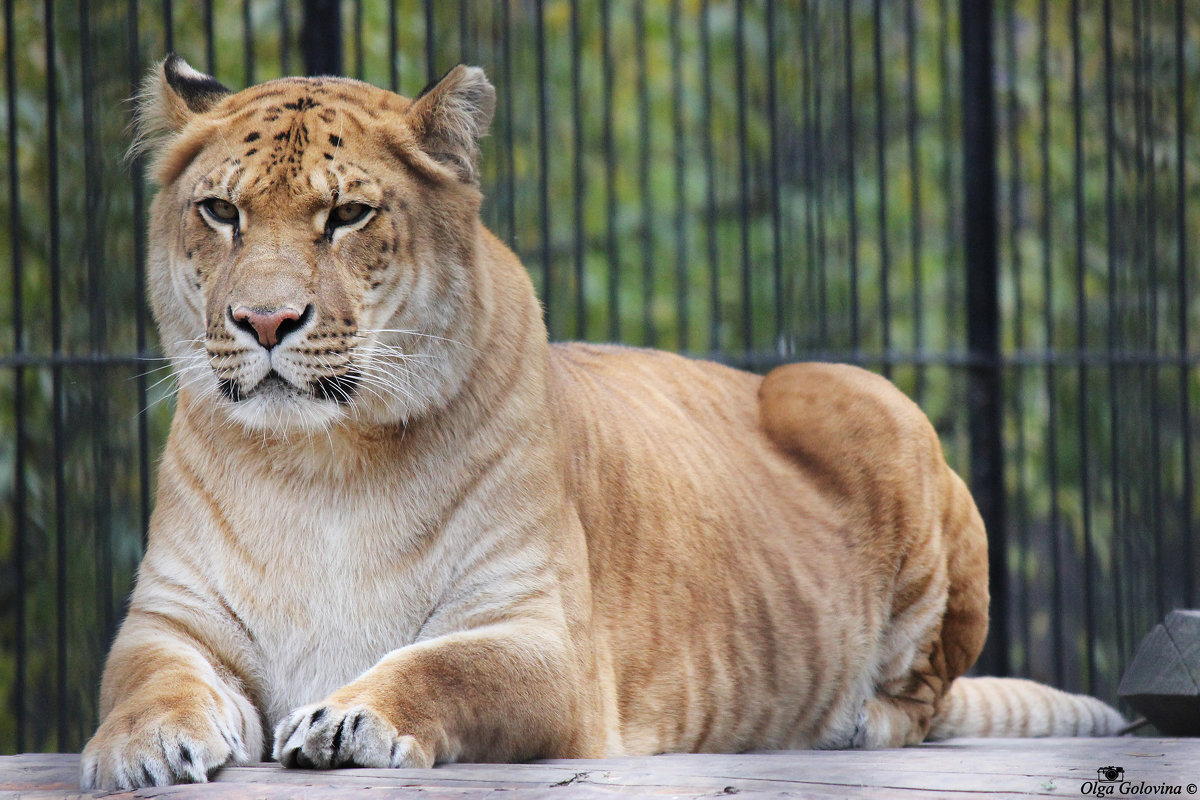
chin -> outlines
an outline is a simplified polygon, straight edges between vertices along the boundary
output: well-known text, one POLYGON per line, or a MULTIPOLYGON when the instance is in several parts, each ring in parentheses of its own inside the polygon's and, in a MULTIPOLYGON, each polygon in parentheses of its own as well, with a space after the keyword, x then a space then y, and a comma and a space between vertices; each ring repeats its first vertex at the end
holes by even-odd
POLYGON ((249 396, 236 400, 226 399, 223 403, 232 421, 251 432, 284 436, 295 433, 325 432, 348 418, 346 406, 331 399, 319 399, 285 386, 273 384, 259 389, 249 396))

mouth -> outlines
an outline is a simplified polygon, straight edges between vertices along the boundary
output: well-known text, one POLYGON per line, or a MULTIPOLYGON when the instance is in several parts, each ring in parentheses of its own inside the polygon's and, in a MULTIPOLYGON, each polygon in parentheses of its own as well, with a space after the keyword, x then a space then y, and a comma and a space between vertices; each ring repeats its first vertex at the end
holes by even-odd
POLYGON ((323 376, 311 382, 306 387, 298 387, 273 369, 263 379, 247 391, 236 381, 225 379, 219 380, 219 389, 226 398, 235 403, 240 403, 257 397, 269 402, 302 399, 328 401, 341 405, 349 404, 359 381, 357 371, 352 370, 339 375, 323 376))

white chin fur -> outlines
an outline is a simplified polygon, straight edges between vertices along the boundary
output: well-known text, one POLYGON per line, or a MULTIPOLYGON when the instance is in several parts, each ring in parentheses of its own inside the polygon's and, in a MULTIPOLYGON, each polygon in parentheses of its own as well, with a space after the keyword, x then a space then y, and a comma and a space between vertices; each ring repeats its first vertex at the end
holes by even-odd
POLYGON ((335 402, 296 397, 282 397, 275 395, 270 397, 255 396, 237 402, 227 401, 223 403, 231 420, 249 430, 258 433, 283 434, 294 432, 312 432, 325 430, 346 418, 346 411, 335 402))

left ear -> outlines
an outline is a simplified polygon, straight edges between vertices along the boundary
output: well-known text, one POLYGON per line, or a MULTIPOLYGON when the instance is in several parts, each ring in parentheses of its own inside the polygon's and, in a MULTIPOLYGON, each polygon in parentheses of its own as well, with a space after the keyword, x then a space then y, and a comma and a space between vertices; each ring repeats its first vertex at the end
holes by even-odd
POLYGON ((129 158, 157 149, 158 141, 176 135, 194 118, 209 111, 230 94, 230 90, 211 77, 196 70, 176 54, 172 53, 151 69, 143 83, 141 93, 136 97, 137 107, 135 114, 135 137, 128 153, 129 158))
POLYGON ((464 183, 478 184, 479 141, 487 132, 495 107, 495 91, 481 68, 458 65, 419 95, 407 113, 406 121, 422 150, 430 157, 453 171, 464 183))

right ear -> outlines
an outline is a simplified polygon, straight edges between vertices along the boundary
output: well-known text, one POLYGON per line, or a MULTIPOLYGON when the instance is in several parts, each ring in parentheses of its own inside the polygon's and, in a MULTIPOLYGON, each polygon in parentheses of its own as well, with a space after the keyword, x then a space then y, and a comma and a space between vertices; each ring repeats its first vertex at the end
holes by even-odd
POLYGON ((131 156, 136 156, 151 148, 157 138, 179 132, 191 119, 210 110, 225 97, 230 94, 230 90, 210 76, 196 70, 178 55, 172 53, 152 69, 142 84, 142 90, 138 97, 135 121, 136 135, 130 150, 131 156))
POLYGON ((441 79, 431 84, 417 96, 407 114, 407 123, 425 154, 453 172, 461 181, 478 185, 479 140, 487 133, 495 107, 495 91, 481 68, 458 65, 445 74, 441 79))

